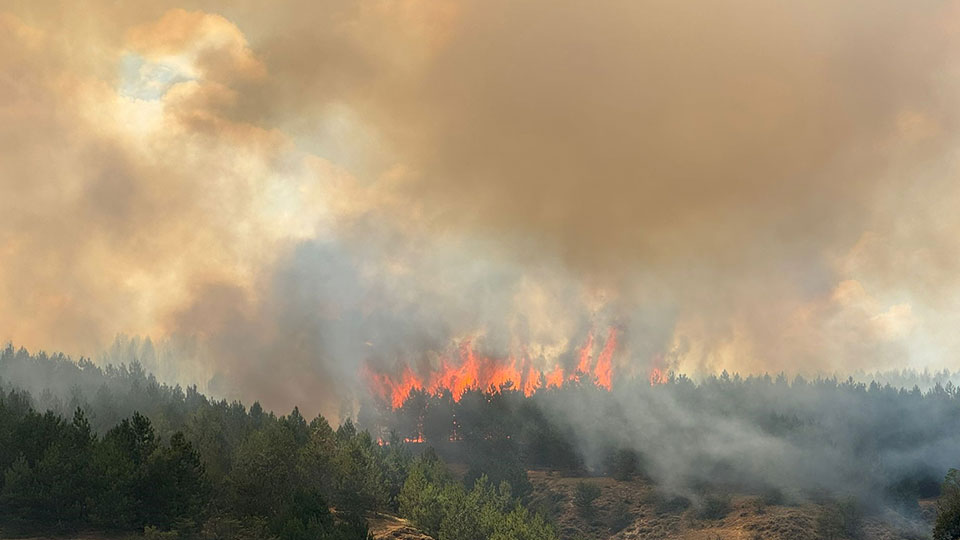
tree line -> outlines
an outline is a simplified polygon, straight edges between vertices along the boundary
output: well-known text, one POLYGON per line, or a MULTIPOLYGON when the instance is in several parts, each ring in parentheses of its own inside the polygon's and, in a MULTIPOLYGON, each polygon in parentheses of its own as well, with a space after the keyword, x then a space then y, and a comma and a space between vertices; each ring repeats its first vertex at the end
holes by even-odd
POLYGON ((863 497, 870 503, 915 510, 918 499, 936 496, 946 471, 957 463, 956 447, 960 446, 960 388, 948 381, 925 390, 826 377, 811 379, 761 375, 745 377, 724 373, 697 381, 673 375, 666 384, 652 386, 645 380, 616 381, 612 391, 574 382, 561 388, 542 389, 530 397, 508 386, 491 393, 470 389, 457 400, 447 391, 435 395, 414 389, 397 410, 385 405, 361 409, 359 417, 373 432, 394 432, 437 448, 443 456, 485 467, 480 456, 495 453, 501 463, 515 461, 519 469, 538 468, 625 477, 641 475, 694 491, 710 488, 761 494, 780 489, 789 501, 811 500, 824 491, 863 497))
MULTIPOLYGON (((695 382, 680 375, 655 388, 642 381, 615 381, 613 393, 584 383, 542 391, 529 398, 508 387, 493 393, 468 390, 458 402, 450 396, 413 392, 399 410, 372 402, 363 403, 356 419, 334 428, 321 415, 308 422, 297 409, 281 417, 259 406, 209 399, 195 388, 163 385, 136 363, 103 367, 59 355, 33 354, 9 346, 0 351, 0 530, 156 530, 195 538, 366 538, 366 513, 384 511, 406 516, 442 540, 474 537, 468 531, 535 539, 556 534, 522 506, 531 488, 525 470, 539 467, 628 479, 638 475, 704 492, 720 490, 774 494, 778 500, 816 497, 818 487, 876 492, 881 503, 911 512, 919 498, 937 496, 944 473, 954 463, 960 425, 960 391, 948 381, 925 390, 830 378, 812 379, 721 374, 695 382), (730 436, 727 447, 746 439, 756 451, 723 454, 701 434, 730 436), (775 466, 761 476, 745 474, 736 460, 741 457, 775 466), (466 464, 466 473, 455 477, 445 470, 444 461, 466 464), (807 459, 783 464, 789 450, 807 459), (666 469, 658 459, 666 448, 672 461, 666 469), (804 463, 816 463, 831 474, 804 468, 804 463), (776 451, 765 457, 757 440, 776 451), (515 530, 508 528, 522 522, 529 527, 515 530), (727 432, 710 432, 718 424, 727 432)), ((941 516, 960 515, 959 506, 943 502, 941 516)))
POLYGON ((308 422, 297 408, 283 417, 264 410, 257 402, 248 408, 237 402, 210 400, 195 390, 164 386, 136 366, 104 369, 89 365, 70 364, 65 357, 28 354, 8 348, 0 354, 0 376, 12 372, 4 362, 64 374, 80 371, 90 382, 100 378, 93 404, 77 391, 72 417, 38 406, 38 398, 4 380, 0 381, 0 531, 6 534, 57 533, 85 530, 144 532, 169 537, 208 539, 367 539, 366 517, 373 512, 397 513, 428 529, 432 524, 422 518, 424 505, 431 506, 437 501, 414 500, 411 493, 442 492, 447 526, 435 532, 439 540, 477 539, 475 528, 452 523, 484 523, 482 530, 507 538, 552 539, 556 534, 545 522, 531 519, 507 483, 495 486, 482 472, 476 477, 457 481, 439 461, 415 456, 400 437, 380 441, 348 419, 335 429, 320 415, 308 422), (120 403, 141 405, 150 415, 134 412, 106 427, 102 419, 123 416, 120 403), (426 484, 422 473, 427 462, 432 473, 426 484))

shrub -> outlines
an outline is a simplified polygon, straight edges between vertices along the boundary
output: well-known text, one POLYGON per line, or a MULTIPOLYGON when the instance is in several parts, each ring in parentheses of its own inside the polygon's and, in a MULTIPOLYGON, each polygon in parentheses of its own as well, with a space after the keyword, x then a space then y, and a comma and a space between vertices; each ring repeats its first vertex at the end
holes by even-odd
POLYGON ((470 450, 468 454, 469 467, 463 479, 464 484, 468 489, 482 476, 486 476, 492 485, 497 486, 504 481, 510 484, 513 495, 521 498, 529 494, 532 490, 532 486, 528 479, 526 470, 520 459, 519 450, 512 440, 481 440, 469 440, 470 450))
POLYGON ((729 495, 723 494, 714 494, 706 496, 697 508, 696 517, 700 519, 711 520, 716 520, 724 518, 730 512, 730 499, 729 495))
POLYGON ((628 501, 620 498, 611 510, 607 520, 607 525, 612 533, 616 533, 627 527, 633 520, 633 515, 630 509, 630 505, 628 501))
POLYGON ((531 501, 528 507, 534 512, 541 515, 548 520, 554 520, 562 513, 562 504, 566 498, 563 493, 554 491, 548 489, 541 495, 537 498, 531 501))
POLYGON ((593 516, 594 512, 593 502, 599 497, 601 491, 598 485, 582 481, 577 484, 574 494, 573 502, 579 514, 585 518, 589 518, 593 516))
POLYGON ((817 529, 819 537, 824 540, 835 540, 856 539, 862 537, 862 512, 856 500, 852 499, 825 504, 817 520, 817 529))
POLYGON ((672 496, 668 497, 661 495, 657 495, 653 501, 655 509, 658 514, 676 514, 684 511, 691 506, 691 502, 688 498, 681 496, 672 496))

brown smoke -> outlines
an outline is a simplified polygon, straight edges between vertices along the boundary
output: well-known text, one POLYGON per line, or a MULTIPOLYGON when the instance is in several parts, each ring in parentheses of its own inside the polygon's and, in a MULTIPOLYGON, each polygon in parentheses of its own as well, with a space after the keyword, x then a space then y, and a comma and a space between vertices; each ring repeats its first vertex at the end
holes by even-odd
POLYGON ((951 347, 956 308, 955 181, 957 3, 837 2, 396 2, 197 2, 0 4, 0 128, 0 336, 25 345, 93 355, 119 333, 198 337, 203 353, 183 372, 214 381, 223 394, 252 395, 261 384, 278 404, 307 401, 334 408, 332 379, 353 371, 365 355, 385 364, 472 332, 518 335, 548 351, 562 350, 598 317, 626 329, 622 364, 665 358, 686 369, 821 370, 942 362, 951 347), (338 246, 334 260, 304 261, 303 244, 338 246), (291 302, 320 280, 313 303, 291 302), (306 367, 314 369, 291 393, 287 382, 306 367), (351 296, 329 299, 349 275, 351 296), (301 285, 279 286, 280 275, 301 285))

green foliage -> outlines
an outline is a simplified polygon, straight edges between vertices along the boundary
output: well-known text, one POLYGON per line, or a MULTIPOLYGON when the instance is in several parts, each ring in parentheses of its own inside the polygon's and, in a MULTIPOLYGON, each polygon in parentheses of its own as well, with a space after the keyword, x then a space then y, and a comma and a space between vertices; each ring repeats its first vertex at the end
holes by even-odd
POLYGON ((383 498, 378 488, 379 450, 367 435, 359 433, 350 425, 335 434, 324 419, 319 418, 308 425, 296 409, 290 415, 275 422, 264 422, 239 444, 233 459, 234 466, 227 479, 230 489, 229 508, 239 521, 235 522, 207 522, 206 529, 221 536, 232 529, 236 535, 271 535, 282 540, 303 540, 317 538, 366 538, 366 525, 360 517, 364 511, 377 509, 383 498), (324 494, 332 491, 336 497, 333 501, 343 516, 337 520, 330 511, 324 494))
POLYGON ((567 497, 563 492, 551 490, 548 488, 540 492, 538 496, 529 503, 528 508, 544 517, 548 520, 556 520, 561 514, 567 497))
POLYGON ((391 438, 390 444, 386 447, 382 462, 382 479, 391 510, 397 511, 399 506, 398 497, 407 476, 413 458, 408 448, 402 444, 399 437, 394 433, 391 438))
MULTIPOLYGON (((140 533, 149 538, 320 540, 367 539, 368 533, 364 515, 370 511, 398 509, 440 540, 521 539, 554 539, 556 533, 538 516, 530 515, 516 500, 531 489, 518 445, 510 440, 511 426, 471 419, 478 428, 464 435, 471 438, 469 488, 451 476, 435 453, 428 451, 415 460, 396 434, 385 446, 347 419, 336 431, 321 416, 308 423, 298 409, 279 418, 256 403, 248 410, 241 403, 209 400, 195 389, 160 385, 139 364, 101 369, 86 361, 76 364, 61 356, 32 355, 8 347, 0 351, 0 369, 35 370, 53 385, 64 376, 84 392, 63 388, 45 391, 37 403, 27 393, 0 386, 0 524, 7 530, 62 534, 80 529, 140 533), (72 422, 62 418, 67 402, 73 412, 72 422), (42 414, 34 411, 34 403, 50 409, 42 414), (484 433, 498 429, 497 436, 488 439, 484 433)), ((432 409, 430 438, 444 437, 443 423, 452 418, 450 407, 432 409)), ((513 405, 504 400, 492 400, 503 412, 513 405)), ((476 403, 487 402, 480 393, 469 396, 476 403)))
POLYGON ((529 481, 517 447, 510 439, 470 440, 468 460, 470 466, 464 478, 465 485, 470 486, 482 476, 486 476, 494 485, 498 485, 502 482, 507 482, 516 496, 523 497, 532 492, 532 486, 529 481))
POLYGON ((316 491, 305 488, 298 488, 292 494, 289 501, 283 508, 281 513, 274 518, 274 524, 272 528, 279 538, 290 540, 305 540, 322 537, 332 528, 333 518, 322 495, 316 491))
POLYGON ((266 428, 254 431, 241 443, 235 452, 233 460, 234 466, 228 478, 231 495, 231 506, 239 516, 273 516, 279 514, 287 502, 291 490, 296 457, 294 440, 287 431, 278 425, 273 424, 266 428))
MULTIPOLYGON (((6 470, 0 496, 3 512, 0 516, 27 526, 66 530, 85 524, 116 528, 139 528, 146 525, 189 528, 198 522, 206 502, 205 477, 200 458, 182 434, 174 434, 169 445, 159 444, 149 419, 139 414, 122 421, 100 439, 94 435, 84 412, 78 407, 70 424, 50 413, 41 415, 31 412, 16 417, 8 413, 0 422, 19 436, 11 439, 11 447, 4 448, 19 456, 6 470)), ((11 412, 11 408, 0 406, 0 414, 11 412)))
POLYGON ((280 418, 255 403, 248 411, 241 403, 209 400, 193 388, 160 386, 139 364, 101 369, 86 361, 75 365, 63 357, 32 356, 9 347, 0 351, 0 368, 37 369, 54 384, 63 373, 88 391, 86 400, 78 393, 66 400, 49 390, 36 402, 52 409, 38 414, 30 394, 0 386, 0 525, 5 530, 63 534, 80 529, 142 534, 148 538, 201 538, 207 540, 351 540, 368 539, 365 513, 396 508, 442 540, 501 538, 555 539, 551 527, 519 506, 515 497, 530 489, 517 445, 499 440, 488 443, 489 454, 473 453, 474 475, 469 489, 453 478, 433 451, 424 452, 417 460, 395 434, 385 446, 347 419, 336 431, 322 416, 308 422, 297 409, 280 418), (73 408, 72 422, 62 418, 65 401, 73 408))
POLYGON ((960 472, 956 469, 950 469, 941 487, 941 493, 937 505, 937 516, 933 531, 933 540, 955 540, 960 539, 960 472))
POLYGON ((20 456, 6 471, 4 477, 4 488, 0 496, 0 502, 3 508, 13 516, 19 517, 18 521, 29 520, 40 520, 43 516, 38 514, 37 509, 41 507, 42 498, 39 483, 35 472, 29 465, 24 456, 20 456))
MULTIPOLYGON (((25 531, 65 531, 91 527, 115 530, 143 530, 147 538, 199 537, 213 539, 275 538, 282 540, 333 539, 366 539, 368 530, 361 514, 386 500, 380 480, 385 454, 368 436, 349 427, 336 435, 322 418, 308 425, 296 410, 285 418, 262 415, 242 433, 222 432, 226 449, 235 444, 233 454, 219 463, 228 465, 215 490, 206 472, 205 459, 183 431, 173 432, 165 443, 147 417, 138 413, 113 425, 102 437, 96 437, 82 409, 77 410, 70 424, 51 412, 41 415, 23 407, 17 394, 0 395, 0 438, 7 443, 0 450, 0 460, 6 464, 0 484, 0 523, 25 531), (330 512, 325 492, 334 485, 337 493, 358 493, 361 498, 345 500, 337 517, 330 512)), ((397 450, 392 466, 396 475, 405 470, 403 454, 397 450)), ((236 409, 227 407, 216 423, 225 425, 236 409)))
POLYGON ((590 519, 594 517, 595 509, 593 505, 594 501, 601 495, 601 488, 595 484, 583 481, 579 481, 574 492, 573 502, 578 514, 585 519, 590 519))
POLYGON ((450 491, 444 494, 444 488, 453 484, 452 477, 432 450, 429 450, 411 463, 410 471, 398 496, 398 506, 400 514, 417 524, 428 534, 432 536, 438 534, 443 518, 447 511, 446 506, 450 497, 456 494, 450 491))
POLYGON ((863 515, 858 503, 853 499, 847 499, 842 501, 831 502, 824 505, 817 520, 817 530, 819 538, 823 540, 853 540, 863 537, 863 515))
POLYGON ((385 507, 389 499, 389 494, 386 490, 383 478, 384 467, 381 460, 383 456, 381 449, 366 431, 358 431, 349 419, 336 432, 336 451, 333 458, 334 466, 337 472, 334 484, 334 502, 338 508, 354 513, 385 507))
POLYGON ((459 484, 450 486, 448 493, 451 491, 455 494, 448 499, 448 511, 441 523, 440 538, 453 540, 480 540, 491 537, 504 518, 504 514, 514 507, 509 485, 504 481, 495 489, 485 476, 481 476, 469 492, 464 492, 459 484))
POLYGON ((482 475, 476 481, 468 492, 461 483, 455 481, 432 451, 427 451, 411 463, 409 474, 398 497, 400 513, 415 523, 428 534, 442 540, 531 539, 556 539, 555 531, 538 515, 532 515, 515 501, 509 482, 504 481, 495 487, 487 477, 482 475))
POLYGON ((497 522, 489 540, 555 540, 557 536, 553 528, 538 515, 531 515, 523 506, 516 506, 512 511, 497 522))
POLYGON ((199 527, 201 514, 203 513, 208 494, 204 467, 197 453, 181 432, 177 432, 171 437, 169 446, 156 449, 148 461, 148 473, 147 480, 155 487, 147 492, 144 502, 152 511, 149 521, 155 524, 170 527, 175 526, 180 530, 193 530, 199 527))
POLYGON ((629 501, 621 499, 615 503, 606 520, 606 524, 612 533, 616 533, 626 528, 629 524, 633 522, 634 517, 630 507, 629 501))

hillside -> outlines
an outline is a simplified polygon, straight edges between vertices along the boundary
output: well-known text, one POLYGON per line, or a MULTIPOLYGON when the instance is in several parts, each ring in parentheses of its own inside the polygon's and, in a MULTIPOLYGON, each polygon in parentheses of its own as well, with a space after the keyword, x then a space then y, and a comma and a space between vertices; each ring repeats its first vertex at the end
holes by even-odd
MULTIPOLYGON (((639 539, 686 540, 819 540, 828 537, 822 516, 832 508, 831 504, 806 503, 794 505, 775 503, 758 496, 734 495, 729 498, 729 507, 721 510, 716 516, 703 516, 703 511, 681 500, 664 497, 649 482, 639 479, 620 481, 607 477, 588 477, 570 476, 556 471, 532 470, 527 473, 534 489, 530 497, 530 506, 553 517, 560 538, 564 540, 635 540, 639 539), (593 503, 594 513, 592 517, 583 517, 574 503, 577 487, 582 482, 599 487, 599 495, 593 503)), ((935 514, 934 500, 923 500, 915 516, 907 517, 889 510, 862 516, 859 540, 888 540, 928 538, 935 514)), ((388 514, 376 514, 369 517, 371 535, 377 540, 427 540, 431 538, 408 521, 388 514)))
MULTIPOLYGON (((528 472, 534 490, 531 499, 531 505, 553 514, 561 538, 570 540, 605 539, 631 540, 640 539, 687 540, 819 540, 825 536, 818 528, 818 521, 824 510, 823 506, 809 503, 799 505, 767 504, 761 497, 740 495, 731 497, 729 509, 718 519, 697 518, 697 510, 660 496, 652 485, 641 480, 619 481, 607 477, 589 478, 566 476, 558 472, 541 470, 528 472), (594 503, 596 513, 593 518, 582 518, 573 502, 577 486, 581 481, 600 487, 600 494, 594 503)), ((890 511, 863 518, 861 540, 887 540, 927 538, 936 512, 932 500, 921 501, 919 514, 910 519, 890 511)), ((375 540, 427 540, 431 538, 421 532, 407 520, 386 514, 377 514, 370 517, 370 531, 375 540)))
MULTIPOLYGON (((310 526, 330 537, 365 537, 364 515, 375 539, 409 540, 474 538, 479 525, 512 539, 522 527, 545 538, 781 539, 855 538, 862 540, 929 537, 942 467, 952 462, 960 393, 952 384, 922 392, 831 380, 781 382, 763 378, 722 378, 694 384, 682 377, 656 387, 624 387, 613 393, 590 385, 524 394, 507 390, 495 393, 465 392, 462 400, 416 393, 398 410, 383 409, 335 427, 319 416, 309 421, 296 409, 285 415, 208 398, 194 389, 165 386, 137 365, 103 368, 57 355, 31 354, 9 346, 0 352, 0 537, 53 533, 60 538, 83 531, 110 531, 137 538, 148 525, 183 538, 311 538, 310 526), (653 410, 667 398, 691 411, 723 411, 724 419, 741 418, 740 426, 757 425, 754 431, 735 430, 734 435, 787 442, 805 450, 830 439, 835 461, 795 460, 768 452, 772 473, 787 473, 759 483, 742 474, 761 453, 717 453, 699 430, 645 431, 632 448, 614 438, 638 426, 604 421, 606 429, 581 432, 548 412, 589 402, 605 411, 631 396, 650 401, 632 410, 653 410), (893 459, 905 449, 934 449, 909 455, 912 464, 893 459), (669 484, 691 498, 667 496, 669 484), (690 441, 701 441, 699 453, 689 454, 690 441), (584 441, 596 446, 592 452, 582 451, 584 441)), ((646 427, 666 425, 657 415, 647 418, 646 427)))
MULTIPOLYGON (((797 505, 773 504, 758 496, 732 495, 727 508, 721 508, 709 517, 703 515, 706 511, 700 510, 681 499, 672 499, 659 494, 653 485, 643 480, 618 481, 608 477, 589 478, 566 476, 558 472, 537 470, 528 473, 532 485, 531 506, 553 515, 561 539, 610 539, 714 540, 718 539, 769 540, 818 540, 824 537, 820 522, 825 510, 833 506, 807 503, 797 505), (595 511, 592 517, 583 517, 574 503, 577 487, 581 482, 598 487, 600 493, 591 506, 595 511)), ((875 515, 865 515, 862 520, 862 540, 890 540, 904 538, 927 538, 935 515, 933 501, 921 501, 918 514, 911 519, 888 510, 875 515)))

